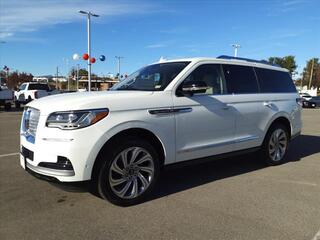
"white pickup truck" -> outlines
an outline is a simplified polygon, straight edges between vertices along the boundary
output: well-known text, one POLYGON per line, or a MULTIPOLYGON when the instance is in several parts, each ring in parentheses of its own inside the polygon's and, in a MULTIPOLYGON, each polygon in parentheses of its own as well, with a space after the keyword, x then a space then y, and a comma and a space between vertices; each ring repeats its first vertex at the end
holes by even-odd
POLYGON ((3 105, 5 110, 10 110, 11 108, 11 103, 13 102, 13 98, 14 96, 13 91, 9 89, 5 86, 1 86, 0 84, 0 105, 3 105))
POLYGON ((19 108, 21 103, 25 104, 35 99, 41 98, 50 95, 58 93, 58 91, 52 91, 49 86, 48 84, 35 82, 28 82, 20 85, 19 89, 14 93, 14 99, 16 107, 19 108))

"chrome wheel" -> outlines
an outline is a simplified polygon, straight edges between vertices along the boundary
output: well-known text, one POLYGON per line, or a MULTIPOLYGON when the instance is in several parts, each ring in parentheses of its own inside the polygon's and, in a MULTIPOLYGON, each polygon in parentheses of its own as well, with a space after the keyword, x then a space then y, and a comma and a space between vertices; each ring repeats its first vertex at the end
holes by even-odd
POLYGON ((150 185, 153 179, 155 170, 154 165, 154 161, 152 157, 148 151, 143 148, 139 147, 130 147, 120 152, 112 162, 109 171, 109 183, 112 190, 115 195, 121 198, 128 199, 136 198, 141 195, 150 185))
POLYGON ((286 152, 287 146, 287 136, 284 130, 282 129, 276 129, 271 136, 269 142, 269 154, 270 158, 274 161, 280 161, 284 156, 286 152))

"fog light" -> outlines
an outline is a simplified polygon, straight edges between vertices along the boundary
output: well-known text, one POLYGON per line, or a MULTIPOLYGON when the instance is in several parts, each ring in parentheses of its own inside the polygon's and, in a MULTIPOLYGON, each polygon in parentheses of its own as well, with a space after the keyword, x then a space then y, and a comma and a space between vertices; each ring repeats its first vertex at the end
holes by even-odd
POLYGON ((37 165, 39 166, 47 168, 55 169, 60 170, 73 170, 73 167, 70 160, 67 158, 62 156, 58 156, 57 158, 57 162, 56 163, 48 162, 41 162, 37 165))

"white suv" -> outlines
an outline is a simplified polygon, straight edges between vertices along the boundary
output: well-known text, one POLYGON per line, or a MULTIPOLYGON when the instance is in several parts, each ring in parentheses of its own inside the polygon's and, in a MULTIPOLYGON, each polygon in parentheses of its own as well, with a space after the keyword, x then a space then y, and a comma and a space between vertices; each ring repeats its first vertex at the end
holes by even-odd
POLYGON ((301 108, 299 95, 287 70, 258 61, 221 56, 217 58, 198 58, 173 60, 152 64, 142 68, 123 81, 115 85, 110 91, 75 93, 52 96, 33 101, 27 105, 23 114, 21 129, 21 152, 20 163, 24 168, 38 177, 65 182, 92 180, 103 197, 116 204, 127 205, 138 203, 152 190, 162 167, 166 165, 192 160, 197 160, 212 156, 218 157, 260 150, 261 155, 269 165, 275 165, 283 162, 290 140, 299 134, 301 129, 301 108))

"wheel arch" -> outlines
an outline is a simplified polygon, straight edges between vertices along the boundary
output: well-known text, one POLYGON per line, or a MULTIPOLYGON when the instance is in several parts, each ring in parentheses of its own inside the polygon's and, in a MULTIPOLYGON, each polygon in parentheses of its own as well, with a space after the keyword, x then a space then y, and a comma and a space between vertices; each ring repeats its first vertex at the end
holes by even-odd
POLYGON ((164 166, 166 154, 165 148, 163 143, 157 135, 151 131, 145 128, 139 127, 132 127, 134 128, 130 128, 122 130, 116 133, 106 140, 98 152, 93 165, 91 172, 91 179, 93 179, 99 169, 101 162, 100 160, 99 162, 100 157, 104 150, 112 147, 112 145, 118 142, 122 139, 126 137, 138 137, 144 139, 145 139, 150 142, 154 147, 155 145, 155 149, 159 155, 160 165, 161 167, 164 166))
POLYGON ((282 124, 283 125, 287 128, 289 136, 289 139, 291 139, 292 129, 291 123, 288 116, 282 115, 277 115, 279 116, 275 116, 270 122, 267 128, 267 130, 265 134, 264 138, 266 137, 267 133, 270 129, 273 126, 278 123, 282 124))

